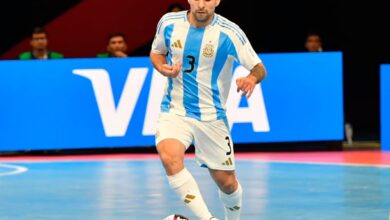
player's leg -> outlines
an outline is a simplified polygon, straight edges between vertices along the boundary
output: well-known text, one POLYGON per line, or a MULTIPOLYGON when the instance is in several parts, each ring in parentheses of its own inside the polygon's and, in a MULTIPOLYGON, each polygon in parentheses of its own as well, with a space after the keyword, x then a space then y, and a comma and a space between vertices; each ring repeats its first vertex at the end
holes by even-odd
POLYGON ((166 114, 159 117, 158 130, 156 136, 157 150, 166 172, 169 183, 171 187, 180 197, 185 204, 194 214, 198 219, 202 219, 208 220, 212 217, 203 199, 197 184, 190 172, 184 167, 184 156, 186 150, 192 141, 191 131, 183 119, 179 116, 166 114))
POLYGON ((184 168, 184 157, 186 149, 186 147, 179 140, 166 138, 158 143, 157 146, 157 150, 159 154, 162 163, 166 172, 167 176, 171 176, 176 174, 183 170, 184 168))
POLYGON ((230 134, 226 121, 220 120, 207 122, 196 122, 195 142, 196 148, 196 161, 202 166, 209 167, 209 172, 219 188, 219 194, 225 208, 225 216, 227 220, 239 219, 241 210, 242 196, 242 190, 240 185, 236 178, 235 171, 234 149, 230 134))
POLYGON ((209 169, 210 174, 218 186, 219 190, 219 194, 220 198, 224 205, 225 211, 225 216, 226 220, 237 220, 240 218, 242 202, 242 189, 239 183, 236 178, 235 171, 217 170, 209 169))

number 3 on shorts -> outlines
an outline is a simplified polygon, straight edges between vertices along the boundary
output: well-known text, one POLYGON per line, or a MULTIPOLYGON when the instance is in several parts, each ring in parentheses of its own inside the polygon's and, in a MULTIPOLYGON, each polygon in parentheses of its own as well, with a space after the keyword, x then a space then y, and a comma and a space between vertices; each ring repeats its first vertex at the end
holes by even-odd
POLYGON ((228 135, 227 137, 226 135, 225 140, 227 140, 227 144, 229 148, 229 151, 225 154, 227 155, 231 155, 232 150, 230 141, 230 137, 228 135))

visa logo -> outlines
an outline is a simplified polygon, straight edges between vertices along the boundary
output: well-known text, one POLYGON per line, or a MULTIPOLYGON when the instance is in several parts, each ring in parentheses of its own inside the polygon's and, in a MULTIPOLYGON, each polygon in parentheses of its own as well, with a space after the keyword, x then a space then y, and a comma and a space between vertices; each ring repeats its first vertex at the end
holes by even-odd
MULTIPOLYGON (((128 126, 146 79, 149 69, 147 68, 130 68, 128 72, 127 78, 117 105, 115 103, 109 72, 104 69, 73 69, 73 74, 83 77, 91 81, 101 119, 106 137, 121 137, 126 135, 128 126)), ((226 105, 229 124, 230 128, 236 123, 251 123, 254 132, 269 132, 270 128, 264 101, 261 85, 257 85, 250 99, 247 100, 248 104, 246 107, 240 107, 241 94, 236 92, 235 78, 245 76, 249 73, 244 67, 238 66, 234 71, 233 77, 228 99, 226 105)), ((142 135, 155 135, 157 122, 160 110, 160 105, 163 95, 166 78, 153 69, 152 81, 149 90, 149 95, 144 120, 142 135)))

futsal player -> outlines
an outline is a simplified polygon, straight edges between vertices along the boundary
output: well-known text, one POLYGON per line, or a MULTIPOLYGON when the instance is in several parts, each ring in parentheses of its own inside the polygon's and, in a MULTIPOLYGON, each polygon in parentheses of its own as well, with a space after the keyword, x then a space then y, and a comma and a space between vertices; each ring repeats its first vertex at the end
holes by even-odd
POLYGON ((196 161, 201 166, 207 168, 212 178, 218 186, 220 198, 225 208, 225 220, 239 219, 242 205, 242 188, 236 177, 233 143, 228 124, 225 106, 231 83, 233 62, 236 61, 248 69, 249 73, 246 77, 238 78, 236 82, 238 91, 249 98, 257 84, 263 80, 266 74, 266 70, 260 58, 255 52, 243 31, 234 23, 214 12, 221 0, 188 0, 190 7, 190 11, 173 12, 165 14, 158 23, 155 37, 150 54, 150 58, 154 68, 167 78, 167 83, 162 102, 156 137, 157 150, 167 175, 168 181, 171 187, 181 198, 184 203, 198 219, 204 220, 215 219, 203 199, 197 184, 190 172, 184 167, 184 158, 185 152, 190 145, 194 143, 196 161))

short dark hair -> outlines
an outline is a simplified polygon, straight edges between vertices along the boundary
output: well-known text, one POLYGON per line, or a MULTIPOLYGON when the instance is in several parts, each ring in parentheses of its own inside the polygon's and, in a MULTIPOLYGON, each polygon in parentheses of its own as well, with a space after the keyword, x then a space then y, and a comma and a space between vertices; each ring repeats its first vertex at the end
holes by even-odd
POLYGON ((126 35, 124 33, 120 32, 114 32, 110 34, 107 41, 110 42, 111 39, 115 37, 122 37, 126 43, 126 35))
POLYGON ((168 6, 167 11, 168 12, 173 12, 171 11, 175 8, 180 8, 178 9, 183 10, 185 9, 183 5, 179 3, 175 2, 173 3, 172 3, 168 6))
POLYGON ((46 30, 42 27, 34 27, 32 31, 32 34, 41 34, 42 33, 47 34, 46 30))
POLYGON ((321 40, 321 35, 317 32, 313 31, 309 31, 308 33, 307 31, 306 38, 307 38, 311 36, 318 36, 321 40))

